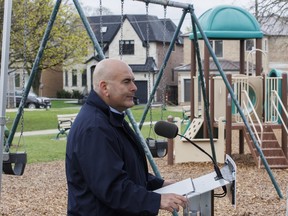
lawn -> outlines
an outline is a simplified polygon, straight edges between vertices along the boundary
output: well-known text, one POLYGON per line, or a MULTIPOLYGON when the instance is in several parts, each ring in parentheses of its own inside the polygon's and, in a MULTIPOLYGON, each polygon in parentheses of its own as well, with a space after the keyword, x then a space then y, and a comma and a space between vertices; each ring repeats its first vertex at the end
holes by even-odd
MULTIPOLYGON (((22 138, 14 137, 13 142, 13 147, 9 148, 11 152, 16 151, 26 151, 28 156, 28 163, 46 162, 50 161, 61 160, 65 158, 66 139, 63 135, 60 140, 55 140, 56 134, 31 136, 25 136, 25 131, 43 130, 52 129, 57 129, 57 114, 67 114, 78 113, 81 107, 74 103, 65 103, 65 101, 52 101, 52 108, 48 110, 43 109, 41 110, 27 110, 25 109, 23 117, 24 121, 23 122, 24 133, 22 138), (19 147, 17 147, 19 143, 19 147)), ((148 112, 145 121, 150 123, 150 117, 154 123, 154 121, 162 120, 166 120, 169 115, 176 117, 181 117, 183 113, 179 112, 166 110, 162 110, 161 107, 157 107, 148 112)), ((156 139, 158 139, 153 129, 153 125, 147 125, 142 127, 142 133, 143 137, 150 137, 156 139)), ((132 108, 131 111, 136 121, 139 122, 142 117, 144 109, 144 105, 139 105, 132 108)), ((8 118, 7 127, 11 128, 17 112, 6 112, 6 117, 8 118)), ((21 128, 21 119, 16 130, 19 132, 21 128)))

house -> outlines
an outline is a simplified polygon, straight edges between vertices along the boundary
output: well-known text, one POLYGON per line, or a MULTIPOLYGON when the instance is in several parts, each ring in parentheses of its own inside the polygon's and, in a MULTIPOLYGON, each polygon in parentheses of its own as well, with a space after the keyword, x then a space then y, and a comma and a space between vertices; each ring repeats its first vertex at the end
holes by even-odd
MULTIPOLYGON (((158 17, 149 15, 126 15, 109 15, 88 17, 88 20, 95 35, 104 53, 106 58, 112 58, 121 59, 130 65, 135 74, 135 82, 138 88, 136 95, 139 99, 141 103, 146 103, 153 88, 154 83, 157 78, 159 69, 161 66, 166 52, 169 46, 177 26, 169 19, 159 19, 158 17)), ((90 91, 92 87, 92 74, 96 65, 100 60, 99 56, 95 52, 91 42, 91 47, 86 62, 80 65, 74 65, 64 68, 63 79, 63 86, 66 91, 78 90, 79 91, 90 91)), ((173 69, 183 63, 183 40, 179 35, 174 46, 173 51, 166 66, 165 71, 158 88, 157 93, 154 99, 157 102, 163 102, 167 99, 172 103, 177 103, 177 77, 173 76, 173 69)))

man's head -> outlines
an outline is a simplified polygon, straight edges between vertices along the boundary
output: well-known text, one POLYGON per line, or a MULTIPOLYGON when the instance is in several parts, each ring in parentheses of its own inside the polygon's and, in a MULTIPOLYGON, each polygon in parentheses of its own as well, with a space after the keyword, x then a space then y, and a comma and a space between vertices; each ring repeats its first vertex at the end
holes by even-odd
POLYGON ((105 59, 98 63, 94 71, 93 76, 93 86, 94 90, 104 101, 108 105, 121 112, 134 105, 133 98, 137 89, 137 88, 134 82, 135 78, 131 68, 124 62, 120 60, 112 59, 105 59))

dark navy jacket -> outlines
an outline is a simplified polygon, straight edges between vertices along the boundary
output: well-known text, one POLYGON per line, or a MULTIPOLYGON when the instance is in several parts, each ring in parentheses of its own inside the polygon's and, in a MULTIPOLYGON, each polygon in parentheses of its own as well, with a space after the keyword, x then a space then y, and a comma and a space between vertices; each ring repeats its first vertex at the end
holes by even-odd
POLYGON ((160 207, 161 195, 150 191, 159 188, 163 185, 163 180, 148 173, 148 169, 145 154, 132 129, 128 127, 123 115, 114 113, 93 90, 86 101, 73 124, 68 137, 66 153, 66 172, 68 188, 68 215, 99 216, 108 216, 157 215, 160 207), (123 124, 127 125, 124 129, 123 124))

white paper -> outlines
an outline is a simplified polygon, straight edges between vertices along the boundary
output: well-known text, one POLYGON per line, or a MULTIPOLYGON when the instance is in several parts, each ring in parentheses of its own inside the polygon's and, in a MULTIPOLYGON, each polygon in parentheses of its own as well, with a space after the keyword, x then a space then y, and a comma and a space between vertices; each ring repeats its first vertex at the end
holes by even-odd
POLYGON ((193 184, 193 180, 190 178, 186 178, 188 179, 183 180, 167 186, 161 188, 153 191, 160 194, 170 193, 174 193, 180 195, 185 195, 195 191, 194 185, 193 184))

